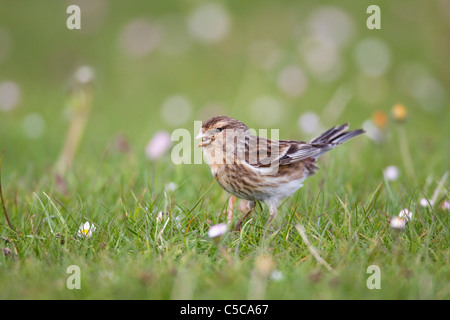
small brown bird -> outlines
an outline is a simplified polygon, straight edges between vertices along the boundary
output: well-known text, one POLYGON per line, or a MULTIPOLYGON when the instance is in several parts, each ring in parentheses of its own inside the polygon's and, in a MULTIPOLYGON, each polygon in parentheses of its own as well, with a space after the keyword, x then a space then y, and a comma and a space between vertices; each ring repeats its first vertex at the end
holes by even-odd
POLYGON ((328 130, 309 142, 286 140, 272 140, 251 135, 247 126, 238 120, 225 116, 218 116, 210 119, 203 124, 199 134, 196 138, 203 139, 197 146, 203 148, 205 158, 210 166, 212 174, 217 180, 221 187, 232 195, 229 200, 228 221, 232 219, 233 207, 237 197, 248 201, 248 209, 252 209, 256 201, 262 201, 268 205, 270 213, 269 223, 274 217, 281 200, 290 196, 301 187, 304 180, 315 173, 318 169, 316 162, 319 157, 329 150, 358 135, 365 132, 361 129, 347 132, 348 124, 337 126, 328 130))

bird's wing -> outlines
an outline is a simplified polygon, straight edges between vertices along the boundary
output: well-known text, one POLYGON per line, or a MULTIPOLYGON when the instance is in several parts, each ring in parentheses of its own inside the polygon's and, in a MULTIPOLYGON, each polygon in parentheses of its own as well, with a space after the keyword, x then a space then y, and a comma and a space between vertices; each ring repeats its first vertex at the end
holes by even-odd
POLYGON ((258 137, 252 137, 258 143, 249 143, 250 154, 259 161, 249 162, 249 164, 257 168, 272 167, 278 165, 287 165, 310 158, 315 160, 326 152, 352 138, 365 132, 361 129, 350 131, 345 131, 349 128, 347 123, 330 129, 326 131, 319 136, 308 143, 300 141, 286 140, 281 140, 277 141, 258 137))
POLYGON ((281 140, 289 145, 287 152, 281 156, 278 161, 280 165, 287 165, 296 162, 301 161, 308 158, 312 158, 316 159, 324 151, 325 145, 321 144, 312 144, 304 142, 297 141, 293 141, 281 140))
POLYGON ((280 165, 285 165, 302 160, 307 158, 314 157, 322 151, 307 143, 299 141, 283 140, 276 141, 260 137, 252 136, 246 140, 246 162, 255 168, 265 168, 280 165))

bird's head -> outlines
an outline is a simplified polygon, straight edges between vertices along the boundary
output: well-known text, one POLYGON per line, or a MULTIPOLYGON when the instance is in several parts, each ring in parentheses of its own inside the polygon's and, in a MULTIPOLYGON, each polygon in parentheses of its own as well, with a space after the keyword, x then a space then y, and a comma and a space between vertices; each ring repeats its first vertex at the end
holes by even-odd
POLYGON ((243 133, 248 131, 248 127, 241 122, 235 119, 225 116, 216 116, 204 122, 196 139, 202 139, 200 143, 196 147, 205 147, 209 145, 216 140, 220 140, 224 141, 227 132, 233 131, 234 132, 241 132, 243 133))

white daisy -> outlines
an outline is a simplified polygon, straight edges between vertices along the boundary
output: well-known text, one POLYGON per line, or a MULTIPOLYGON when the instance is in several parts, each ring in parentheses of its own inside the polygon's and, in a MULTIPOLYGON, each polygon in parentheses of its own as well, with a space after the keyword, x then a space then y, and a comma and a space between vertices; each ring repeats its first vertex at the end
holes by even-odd
POLYGON ((90 238, 91 237, 93 232, 96 230, 96 226, 93 224, 88 223, 90 222, 85 222, 85 223, 80 225, 77 235, 80 237, 90 238))
POLYGON ((411 221, 412 219, 413 213, 407 209, 404 209, 400 211, 399 216, 400 218, 405 220, 405 222, 411 221))
POLYGON ((397 230, 401 230, 405 228, 406 224, 406 221, 403 219, 397 216, 393 218, 392 219, 390 223, 390 227, 397 230))

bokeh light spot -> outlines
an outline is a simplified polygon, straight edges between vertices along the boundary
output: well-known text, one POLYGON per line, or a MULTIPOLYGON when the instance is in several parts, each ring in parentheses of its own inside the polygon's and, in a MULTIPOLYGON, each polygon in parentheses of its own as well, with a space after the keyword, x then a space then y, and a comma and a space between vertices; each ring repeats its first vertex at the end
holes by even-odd
POLYGON ((283 92, 289 96, 296 97, 300 96, 306 89, 308 84, 308 80, 304 73, 299 67, 295 66, 288 66, 281 70, 278 76, 277 82, 278 86, 283 92))
POLYGON ((27 115, 26 115, 22 122, 22 128, 25 135, 27 137, 31 139, 36 139, 40 138, 45 130, 45 122, 41 115, 37 113, 32 113, 27 115))
POLYGON ((270 41, 255 41, 250 44, 249 49, 249 57, 250 61, 258 67, 264 70, 269 70, 274 68, 279 62, 282 56, 282 52, 280 48, 274 43, 270 41))
POLYGON ((191 39, 189 38, 184 19, 184 17, 176 14, 167 14, 157 21, 157 23, 161 32, 161 40, 159 48, 162 52, 171 55, 181 54, 189 47, 191 43, 191 39))
POLYGON ((119 42, 120 42, 120 46, 123 52, 130 57, 137 58, 145 57, 157 48, 160 42, 160 31, 156 26, 145 19, 136 19, 128 23, 121 32, 119 42))
POLYGON ((354 56, 356 63, 362 72, 368 75, 373 76, 380 76, 384 74, 388 69, 391 63, 391 53, 389 47, 382 41, 378 39, 374 38, 369 38, 361 41, 355 46, 354 56))
POLYGON ((161 113, 162 117, 166 123, 172 125, 177 126, 175 125, 180 125, 188 121, 192 113, 192 107, 190 101, 185 96, 181 95, 172 95, 165 100, 161 108, 161 113))
POLYGON ((12 81, 5 81, 0 83, 0 110, 7 111, 11 110, 17 106, 21 99, 21 90, 17 83, 16 83, 12 81))
POLYGON ((312 134, 316 133, 320 130, 322 126, 321 125, 319 116, 316 113, 312 112, 305 112, 299 117, 298 121, 298 125, 301 130, 305 133, 308 134, 312 134))
POLYGON ((189 31, 192 37, 200 41, 207 43, 214 43, 223 39, 229 32, 231 25, 231 18, 227 10, 221 5, 217 3, 205 3, 196 8, 190 15, 188 18, 188 23, 189 31))
POLYGON ((354 36, 355 30, 354 22, 351 16, 345 11, 337 7, 329 6, 323 6, 314 11, 311 15, 308 22, 309 31, 313 37, 319 39, 324 42, 332 44, 337 47, 340 47, 350 42, 354 36))
POLYGON ((269 126, 277 124, 281 119, 284 109, 283 103, 279 99, 268 95, 267 95, 256 98, 250 106, 251 115, 255 120, 255 122, 264 126, 269 126))
POLYGON ((310 38, 305 41, 299 46, 299 50, 306 64, 306 66, 313 76, 319 80, 325 82, 334 80, 340 76, 342 72, 342 62, 337 48, 328 42, 322 41, 320 39, 310 38))

